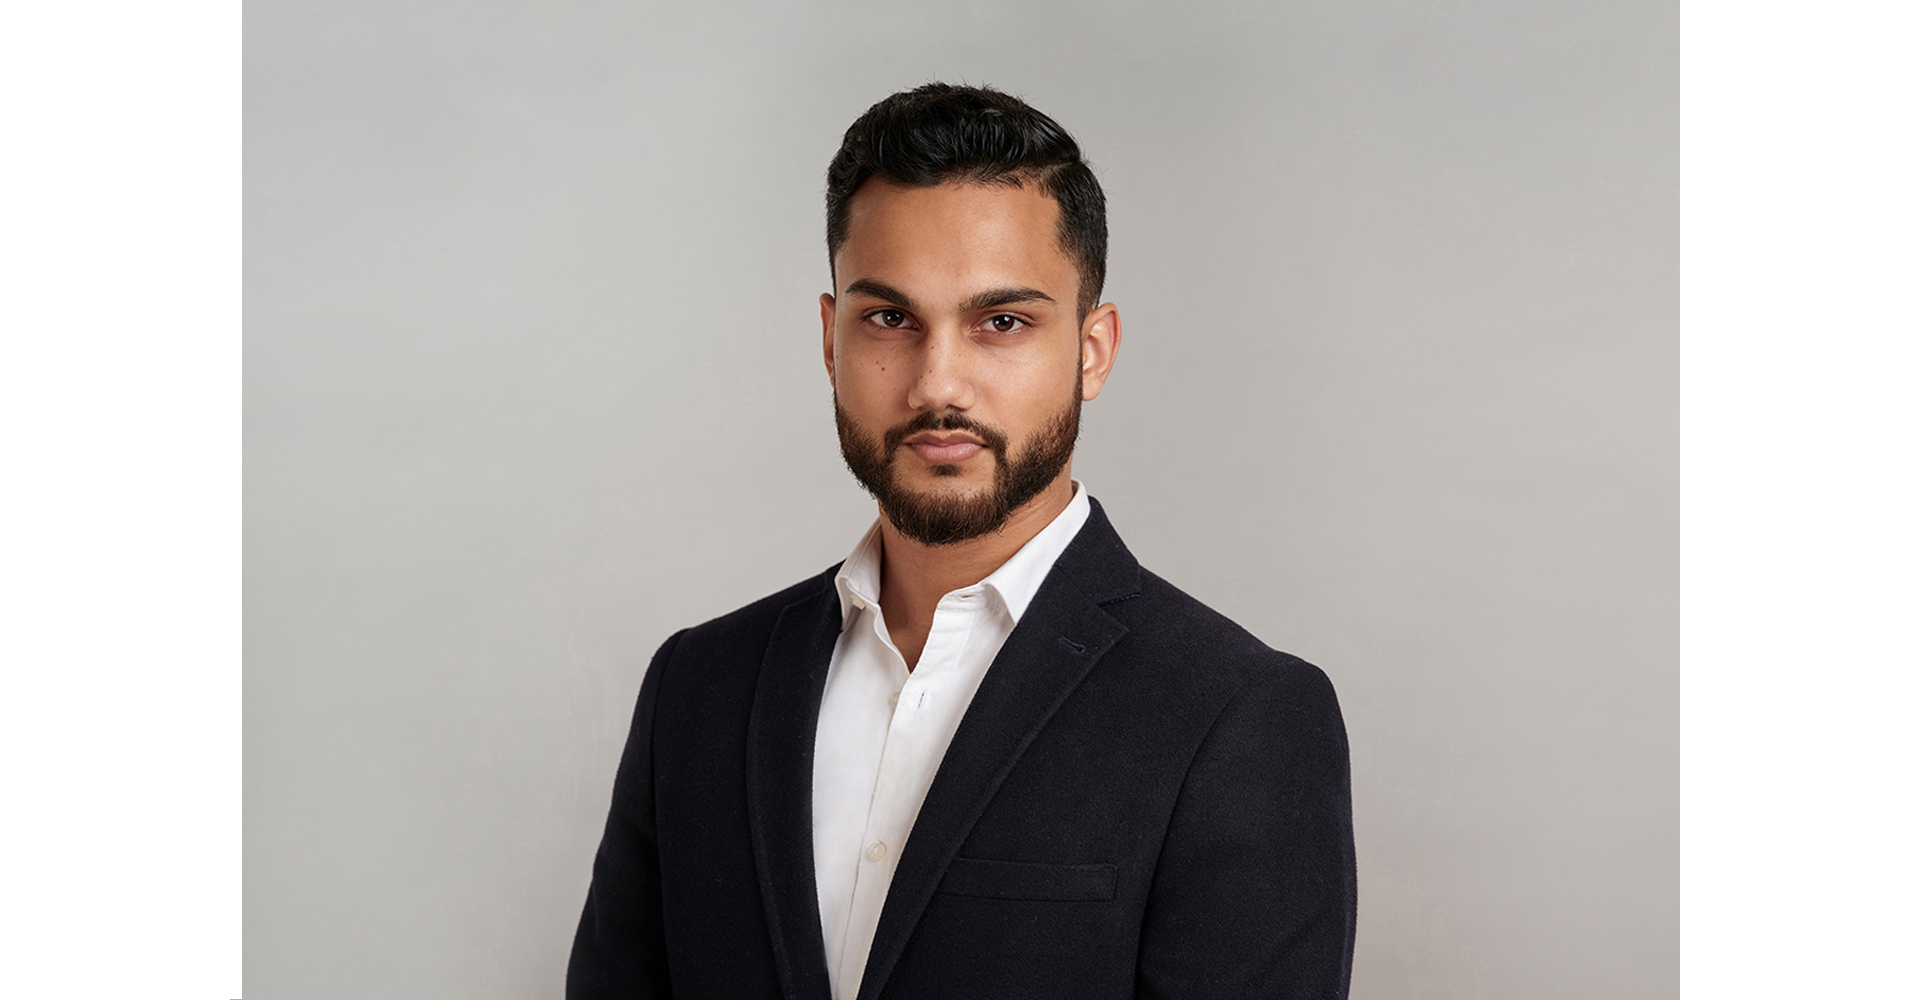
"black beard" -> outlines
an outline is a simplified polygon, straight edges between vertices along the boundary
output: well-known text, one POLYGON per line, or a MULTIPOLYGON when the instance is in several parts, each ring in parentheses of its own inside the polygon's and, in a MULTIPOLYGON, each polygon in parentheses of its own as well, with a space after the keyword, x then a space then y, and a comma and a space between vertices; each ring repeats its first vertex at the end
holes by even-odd
MULTIPOLYGON (((998 531, 1012 515, 1054 481, 1070 460, 1077 438, 1081 404, 1078 379, 1071 403, 1027 441, 1016 461, 1009 462, 1006 434, 954 411, 924 413, 887 431, 881 444, 855 426, 835 399, 835 414, 843 458, 856 479, 875 497, 884 516, 906 537, 929 546, 949 545, 998 531), (922 496, 897 483, 895 459, 906 436, 926 431, 965 431, 979 437, 996 462, 993 486, 970 496, 922 496)), ((931 469, 935 476, 958 476, 961 470, 956 465, 936 465, 931 469)))

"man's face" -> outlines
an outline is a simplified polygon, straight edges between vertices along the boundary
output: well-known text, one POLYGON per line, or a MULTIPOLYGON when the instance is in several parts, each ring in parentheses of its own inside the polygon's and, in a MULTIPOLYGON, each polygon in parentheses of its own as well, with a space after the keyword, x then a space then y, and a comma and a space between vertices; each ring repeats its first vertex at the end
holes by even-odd
POLYGON ((1118 316, 1110 304, 1076 317, 1078 273, 1057 243, 1058 205, 1035 188, 949 183, 927 188, 900 187, 876 179, 863 186, 851 201, 848 235, 834 262, 839 294, 821 298, 825 357, 834 392, 842 450, 850 469, 877 499, 889 521, 906 536, 930 545, 961 541, 997 530, 1015 510, 1055 484, 1065 486, 1082 400, 1096 397, 1110 369, 1119 336, 1118 316))

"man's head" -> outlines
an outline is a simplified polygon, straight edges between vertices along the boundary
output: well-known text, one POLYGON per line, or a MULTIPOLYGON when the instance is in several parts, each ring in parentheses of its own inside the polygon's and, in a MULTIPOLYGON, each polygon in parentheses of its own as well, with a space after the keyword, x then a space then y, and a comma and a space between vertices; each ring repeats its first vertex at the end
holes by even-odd
POLYGON ((1055 122, 1017 100, 990 90, 932 84, 880 101, 851 127, 829 171, 828 238, 836 292, 821 296, 824 348, 844 457, 902 535, 927 544, 953 543, 993 532, 1036 497, 1051 491, 1063 502, 1081 402, 1100 393, 1119 342, 1119 318, 1112 304, 1095 306, 1104 274, 1104 197, 1072 140, 1055 122))

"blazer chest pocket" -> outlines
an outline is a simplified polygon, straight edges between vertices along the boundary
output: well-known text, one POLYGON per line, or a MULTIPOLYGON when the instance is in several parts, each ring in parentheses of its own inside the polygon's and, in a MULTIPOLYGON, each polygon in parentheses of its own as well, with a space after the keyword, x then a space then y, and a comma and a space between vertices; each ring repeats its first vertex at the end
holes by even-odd
POLYGON ((997 861, 956 857, 951 862, 939 888, 941 893, 980 898, 1043 901, 1112 901, 1117 887, 1117 867, 1112 864, 1059 864, 997 861))

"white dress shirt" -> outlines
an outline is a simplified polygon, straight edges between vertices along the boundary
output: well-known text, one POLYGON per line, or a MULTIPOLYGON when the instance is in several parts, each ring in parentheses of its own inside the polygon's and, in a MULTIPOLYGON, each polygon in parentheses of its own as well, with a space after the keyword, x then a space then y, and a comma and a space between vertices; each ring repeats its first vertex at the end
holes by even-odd
POLYGON ((835 577, 844 627, 832 655, 817 724, 813 777, 813 836, 815 869, 830 985, 835 1000, 855 998, 894 869, 935 772, 984 675, 1060 554, 1085 523, 1091 511, 1085 488, 1075 480, 1070 504, 1012 557, 979 583, 947 593, 938 603, 921 657, 911 672, 892 641, 880 607, 881 544, 878 520, 860 541, 835 577))

